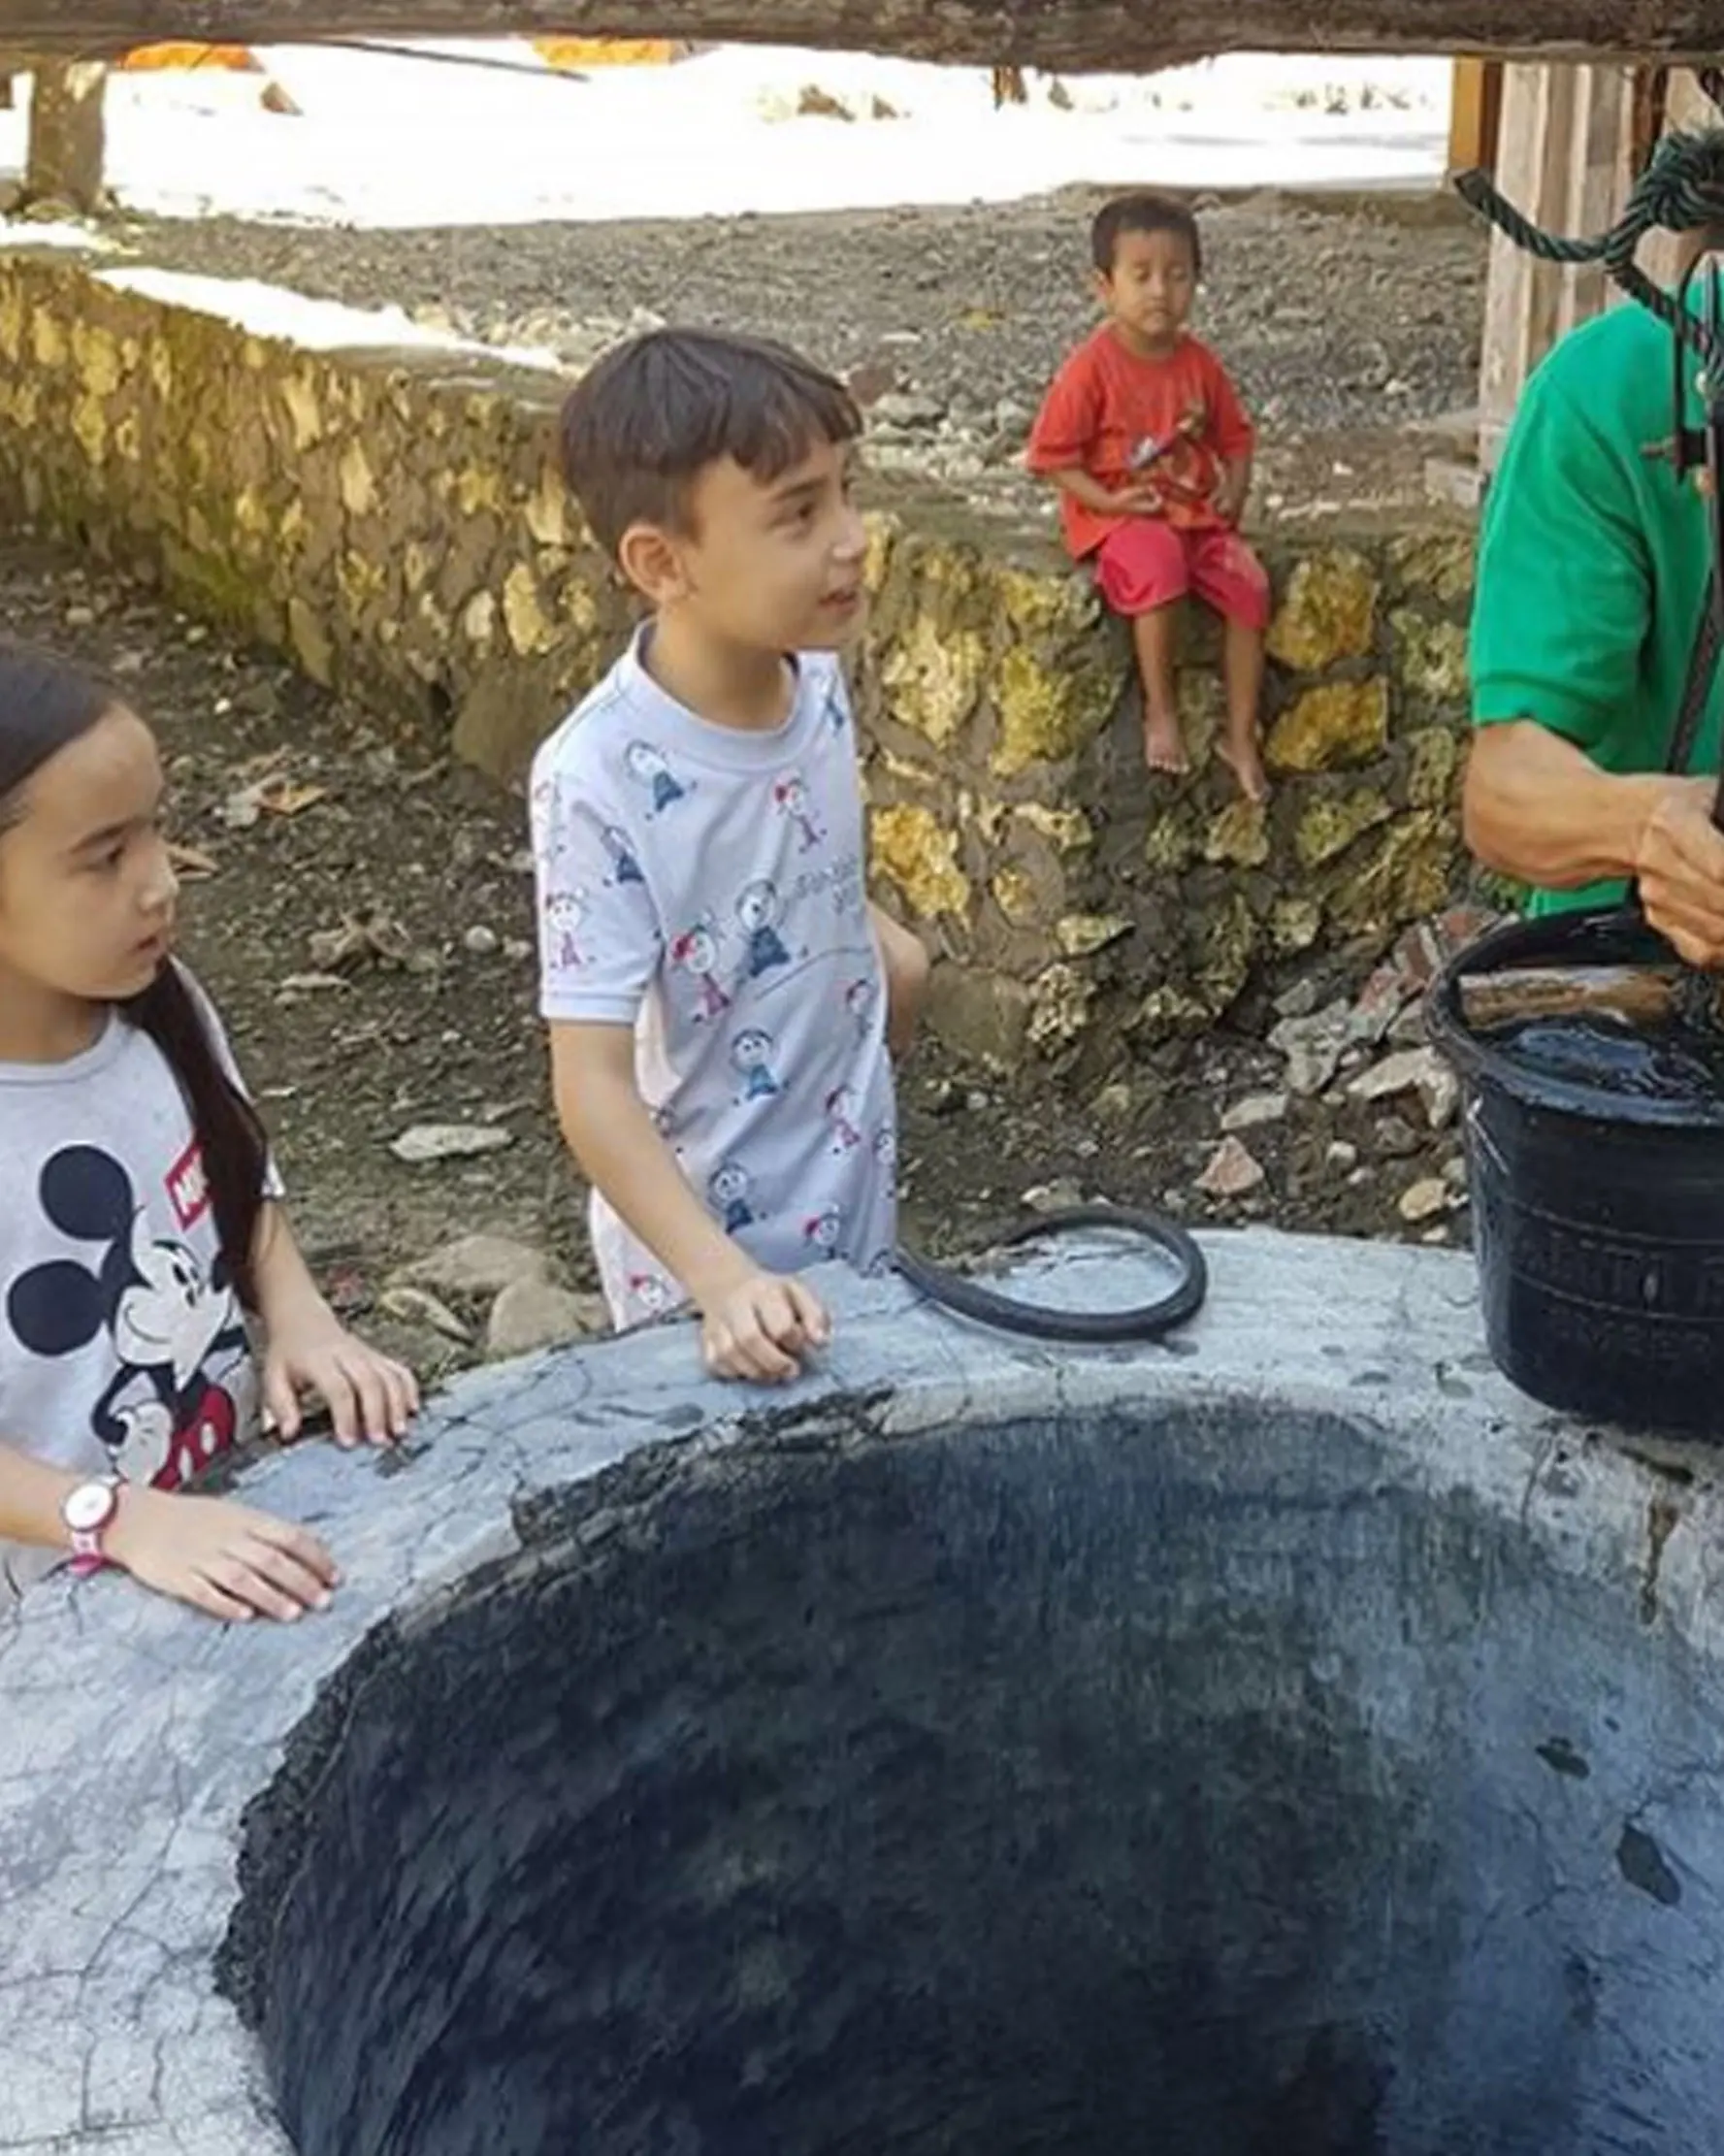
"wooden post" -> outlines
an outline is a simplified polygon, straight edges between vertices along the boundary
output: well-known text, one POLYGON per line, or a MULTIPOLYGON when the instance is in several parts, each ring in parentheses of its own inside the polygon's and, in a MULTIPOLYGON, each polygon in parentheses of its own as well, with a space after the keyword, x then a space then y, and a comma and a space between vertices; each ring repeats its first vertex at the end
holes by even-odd
MULTIPOLYGON (((1618 66, 1537 64, 1509 66, 1504 83, 1498 186, 1528 217, 1546 230, 1568 235, 1596 233, 1618 215, 1632 180, 1634 160, 1635 70, 1618 66)), ((1532 370, 1561 335, 1605 309, 1610 287, 1601 269, 1542 263, 1492 233, 1480 371, 1480 463, 1485 476, 1493 470, 1521 389, 1532 370)))
POLYGON ((1504 69, 1501 62, 1465 55, 1454 62, 1451 77, 1451 98, 1448 167, 1450 174, 1476 169, 1495 175, 1499 150, 1504 69))
POLYGON ((26 200, 59 203, 79 212, 93 212, 102 207, 105 158, 104 93, 107 69, 101 63, 38 59, 34 59, 25 180, 26 200))

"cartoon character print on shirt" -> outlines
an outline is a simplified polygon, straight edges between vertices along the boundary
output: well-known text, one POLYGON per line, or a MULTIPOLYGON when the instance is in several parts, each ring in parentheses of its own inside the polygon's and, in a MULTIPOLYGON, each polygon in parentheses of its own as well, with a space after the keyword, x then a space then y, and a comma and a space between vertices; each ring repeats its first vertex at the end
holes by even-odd
POLYGON ((647 815, 655 818, 688 796, 693 787, 681 783, 675 776, 662 751, 647 741, 635 740, 629 744, 624 755, 625 768, 631 779, 649 793, 651 804, 647 815))
POLYGON ((835 1203, 829 1203, 803 1223, 803 1241, 817 1258, 829 1258, 837 1255, 843 1232, 843 1213, 835 1203))
POLYGON ((1133 444, 1127 460, 1132 473, 1149 474, 1151 484, 1191 503, 1205 502, 1214 494, 1220 478, 1219 463, 1206 442, 1211 417, 1202 397, 1193 398, 1167 436, 1143 436, 1133 444))
POLYGON ((736 1096, 739 1103, 779 1094, 784 1089, 771 1067, 774 1046, 773 1037, 763 1029, 746 1027, 736 1035, 732 1048, 732 1061, 741 1080, 742 1092, 736 1096))
POLYGON ((559 971, 580 970, 588 962, 578 933, 589 912, 588 894, 581 889, 553 892, 545 898, 543 908, 548 953, 551 965, 559 971))
POLYGON ((872 977, 864 975, 854 979, 845 989, 844 997, 846 1009, 855 1026, 859 1039, 866 1039, 872 1022, 877 996, 877 985, 872 977))
MULTIPOLYGON (((242 1312, 219 1258, 208 1277, 187 1244, 154 1239, 124 1166, 93 1145, 73 1145, 54 1153, 42 1169, 38 1192, 44 1215, 64 1235, 101 1249, 92 1265, 60 1258, 35 1266, 12 1282, 6 1303, 11 1331, 21 1345, 45 1358, 75 1355, 106 1331, 114 1349, 117 1372, 91 1409, 90 1427, 125 1479, 170 1489, 179 1486, 230 1447, 236 1434, 237 1402, 225 1383, 248 1353, 242 1312)), ((171 1172, 168 1186, 179 1218, 191 1225, 210 1204, 200 1154, 193 1144, 171 1172)))
POLYGON ((855 1089, 845 1083, 829 1092, 824 1103, 825 1116, 831 1133, 830 1152, 841 1156, 853 1151, 862 1143, 862 1134, 856 1125, 855 1117, 859 1102, 855 1089))
POLYGON ((889 1122, 875 1132, 870 1148, 873 1158, 882 1170, 890 1174, 895 1166, 898 1149, 895 1127, 889 1122))
POLYGON ((805 781, 798 772, 791 772, 775 782, 772 789, 774 806, 797 832, 800 850, 806 852, 818 846, 826 833, 814 816, 812 803, 805 781))
POLYGON ((717 931, 709 917, 704 917, 670 939, 668 950, 670 967, 688 974, 698 987, 699 1006, 693 1017, 697 1025, 729 1009, 732 999, 717 980, 720 953, 717 931))
POLYGON ((608 824, 602 828, 601 838, 611 865, 606 881, 610 884, 619 887, 631 884, 644 884, 644 876, 634 854, 627 832, 620 825, 608 824))
POLYGON ((673 1308, 673 1294, 667 1284, 657 1274, 645 1271, 632 1271, 627 1276, 625 1285, 629 1297, 640 1307, 649 1321, 666 1315, 673 1308))
POLYGON ((747 1171, 734 1161, 725 1161, 711 1172, 707 1187, 712 1208, 728 1233, 733 1234, 754 1223, 755 1215, 748 1199, 751 1180, 747 1171))
POLYGON ((775 884, 764 877, 746 884, 735 905, 736 918, 746 939, 746 977, 756 979, 772 968, 790 964, 790 955, 778 931, 784 916, 783 903, 775 884))

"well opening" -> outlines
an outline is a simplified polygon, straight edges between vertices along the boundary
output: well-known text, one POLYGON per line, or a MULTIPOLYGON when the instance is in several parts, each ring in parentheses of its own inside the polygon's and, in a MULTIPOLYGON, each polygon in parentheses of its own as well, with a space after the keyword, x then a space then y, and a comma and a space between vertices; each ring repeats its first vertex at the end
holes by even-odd
POLYGON ((1724 1990, 1706 1912, 1724 1878, 1724 1827, 1704 1789, 1670 1816, 1626 1807, 1651 1760, 1706 1753, 1704 1687, 1681 1642, 1647 1631, 1631 1596, 1563 1570, 1510 1519, 1386 1472, 1380 1431, 1289 1408, 1189 1405, 1139 1418, 1128 1408, 883 1441, 829 1427, 710 1451, 661 1446, 539 1507, 524 1552, 474 1576, 429 1618, 378 1635, 290 1748, 288 1769, 255 1808, 226 1977, 259 2024, 285 2126, 307 2156, 1508 2156, 1719 2144, 1724 2107, 1715 2034, 1724 1990))

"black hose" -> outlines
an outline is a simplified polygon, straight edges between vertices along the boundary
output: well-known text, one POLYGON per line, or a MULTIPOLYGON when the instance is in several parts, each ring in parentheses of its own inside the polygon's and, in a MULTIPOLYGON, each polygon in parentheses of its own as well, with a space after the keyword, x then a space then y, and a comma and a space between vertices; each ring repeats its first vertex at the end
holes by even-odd
POLYGON ((1194 1238, 1183 1226, 1147 1212, 1099 1204, 1076 1207, 1046 1215, 1016 1229, 1002 1239, 1006 1248, 1082 1228, 1100 1228, 1122 1232, 1150 1243, 1173 1259, 1179 1275, 1170 1290, 1152 1303, 1115 1311, 1080 1312, 1027 1303, 981 1286, 973 1277, 949 1271, 901 1247, 896 1254, 896 1268, 904 1279, 930 1301, 966 1319, 998 1329, 1044 1340, 1088 1344, 1120 1344, 1158 1338, 1191 1318, 1203 1306, 1208 1290, 1208 1266, 1194 1238))

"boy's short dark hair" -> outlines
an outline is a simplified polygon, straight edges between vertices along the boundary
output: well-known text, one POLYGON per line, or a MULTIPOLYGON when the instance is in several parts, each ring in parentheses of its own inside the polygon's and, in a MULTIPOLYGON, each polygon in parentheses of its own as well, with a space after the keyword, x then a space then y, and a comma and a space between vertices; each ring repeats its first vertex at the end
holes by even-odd
POLYGON ((610 351, 590 370, 566 400, 560 422, 561 467, 599 541, 615 558, 624 534, 637 521, 687 531, 689 488, 703 468, 728 456, 764 483, 776 479, 820 442, 844 443, 862 433, 862 416, 848 390, 834 377, 777 343, 713 331, 667 329, 649 332, 610 351))
POLYGON ((1098 211, 1091 225, 1091 250, 1094 269, 1106 277, 1114 271, 1119 240, 1126 233, 1171 233, 1185 240, 1190 251, 1194 275, 1201 278, 1202 269, 1201 240, 1195 215, 1183 204, 1165 195, 1144 191, 1113 198, 1098 211))

